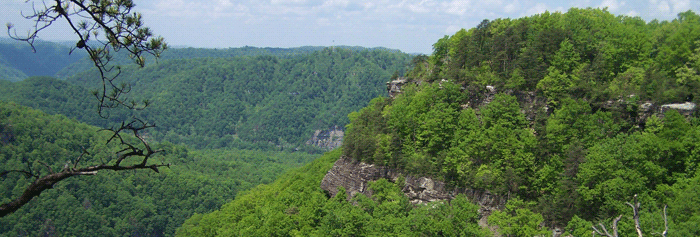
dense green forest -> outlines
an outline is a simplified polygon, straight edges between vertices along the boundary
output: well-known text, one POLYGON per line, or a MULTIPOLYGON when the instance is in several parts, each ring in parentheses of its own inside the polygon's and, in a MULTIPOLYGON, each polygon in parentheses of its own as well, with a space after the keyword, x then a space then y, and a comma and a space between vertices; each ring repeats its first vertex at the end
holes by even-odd
MULTIPOLYGON (((251 57, 262 56, 273 56, 281 58, 288 58, 305 55, 313 52, 322 50, 326 47, 316 46, 309 46, 293 48, 262 48, 246 46, 247 47, 220 49, 190 48, 176 48, 170 49, 162 53, 158 59, 150 55, 144 57, 150 62, 161 60, 182 59, 211 58, 251 57)), ((59 78, 67 78, 72 76, 77 72, 83 72, 94 68, 93 62, 87 58, 82 58, 76 63, 71 64, 57 72, 56 75, 59 78)), ((124 52, 117 52, 111 60, 111 65, 130 65, 134 61, 124 52)), ((345 47, 341 46, 341 48, 356 50, 363 50, 366 48, 356 47, 345 47)), ((382 48, 376 48, 373 50, 389 50, 382 48)), ((398 52, 395 49, 390 51, 398 52)))
MULTIPOLYGON (((638 18, 614 15, 599 9, 572 9, 565 13, 547 13, 513 20, 509 19, 486 20, 475 28, 458 32, 437 42, 432 56, 422 58, 407 76, 409 80, 431 82, 415 86, 410 84, 394 99, 379 98, 357 113, 351 114, 351 122, 344 144, 344 154, 359 160, 403 169, 411 173, 425 174, 442 179, 454 185, 486 189, 533 203, 530 209, 543 215, 547 227, 560 227, 583 220, 593 222, 609 220, 618 215, 631 215, 632 209, 625 204, 637 193, 643 205, 642 221, 647 231, 659 230, 660 210, 663 204, 669 204, 670 229, 681 236, 700 235, 693 223, 700 217, 699 209, 686 207, 694 199, 687 199, 694 189, 687 185, 698 179, 700 125, 694 104, 687 104, 690 110, 663 110, 659 108, 662 103, 697 102, 699 97, 700 17, 692 12, 680 13, 677 20, 669 22, 645 22, 638 18), (486 86, 492 86, 501 92, 484 101, 489 95, 486 86), (657 108, 645 110, 643 104, 657 108)), ((624 218, 619 227, 627 233, 633 233, 631 220, 624 218)))
MULTIPOLYGON (((0 99, 16 101, 21 104, 53 113, 60 113, 100 127, 109 127, 125 118, 136 115, 159 126, 148 135, 157 140, 165 140, 178 144, 182 143, 198 148, 238 147, 244 149, 281 150, 294 150, 300 148, 308 152, 319 152, 317 148, 304 145, 316 130, 330 129, 337 126, 341 128, 348 123, 347 114, 364 106, 374 97, 386 95, 386 83, 393 74, 405 72, 411 59, 410 55, 393 50, 340 47, 326 48, 307 47, 293 50, 248 48, 221 50, 173 49, 171 54, 165 53, 162 59, 141 69, 136 66, 122 66, 119 80, 132 86, 133 100, 149 100, 152 104, 147 110, 141 111, 116 110, 110 111, 109 120, 100 119, 95 112, 91 90, 96 87, 96 72, 93 68, 83 72, 76 71, 64 81, 42 77, 33 77, 18 83, 4 83, 0 99), (269 51, 273 55, 259 55, 269 51)), ((82 62, 73 64, 77 67, 89 67, 82 62)))
POLYGON ((322 178, 341 154, 340 150, 335 150, 301 168, 285 174, 272 184, 259 186, 238 196, 234 201, 226 204, 219 210, 206 215, 193 215, 177 232, 177 236, 383 236, 388 235, 407 236, 487 236, 491 233, 475 224, 479 220, 478 207, 463 196, 459 196, 449 203, 435 203, 414 207, 396 184, 383 180, 371 183, 369 187, 375 191, 372 199, 359 194, 349 201, 342 195, 331 198, 319 187, 322 178))
MULTIPOLYGON (((589 236, 594 223, 610 226, 616 216, 623 215, 618 227, 623 235, 635 232, 631 209, 626 203, 637 197, 641 205, 639 220, 646 235, 664 231, 663 209, 666 204, 669 234, 680 236, 700 236, 700 198, 700 117, 696 105, 700 100, 700 16, 688 10, 671 21, 645 21, 638 17, 616 16, 604 9, 570 9, 567 13, 551 12, 515 19, 485 20, 475 27, 436 41, 433 54, 414 57, 387 49, 327 48, 302 48, 292 51, 249 48, 214 51, 210 53, 187 48, 142 69, 124 65, 119 79, 133 88, 131 98, 153 102, 147 110, 136 112, 114 110, 108 121, 97 121, 89 99, 95 71, 90 71, 83 60, 56 74, 64 80, 36 76, 19 82, 0 81, 0 99, 68 116, 46 114, 6 102, 0 108, 0 158, 4 167, 20 166, 26 160, 40 160, 57 169, 88 145, 92 162, 110 158, 112 148, 93 127, 75 122, 74 118, 104 127, 134 114, 160 125, 148 136, 170 152, 158 158, 177 164, 161 172, 106 172, 95 177, 74 178, 55 187, 13 215, 0 219, 0 230, 7 235, 38 235, 44 233, 99 235, 266 236, 364 236, 387 235, 434 236, 491 236, 495 227, 504 236, 548 235, 555 227, 575 236, 589 236), (477 206, 461 194, 451 201, 412 206, 401 190, 401 180, 394 183, 382 179, 368 184, 374 196, 332 197, 318 186, 322 178, 340 156, 401 170, 408 174, 436 178, 451 186, 487 190, 508 199, 507 205, 484 219, 477 206), (268 151, 311 149, 302 146, 313 130, 348 124, 342 149, 331 151, 305 166, 282 175, 273 182, 279 172, 315 159, 309 153, 268 151), (395 98, 385 98, 385 83, 394 72, 407 80, 395 98), (179 143, 207 150, 193 150, 179 143), (237 150, 233 147, 266 151, 237 150)), ((13 173, 3 179, 2 200, 18 194, 30 179, 13 173)), ((29 164, 31 169, 45 169, 39 161, 29 164)))
MULTIPOLYGON (((632 209, 627 204, 636 194, 641 205, 639 216, 645 235, 664 231, 663 208, 667 204, 669 234, 681 236, 700 236, 698 200, 700 149, 700 121, 695 103, 700 100, 700 16, 693 12, 683 12, 673 21, 644 21, 638 17, 616 16, 602 9, 574 9, 565 12, 545 13, 517 19, 485 20, 474 28, 460 31, 435 43, 433 55, 414 57, 411 70, 405 74, 407 82, 395 98, 375 98, 367 107, 350 114, 342 154, 357 160, 401 169, 410 174, 429 176, 457 186, 485 189, 510 199, 504 210, 495 211, 487 221, 505 236, 532 236, 549 233, 546 229, 557 228, 575 236, 589 236, 594 224, 602 223, 610 228, 613 217, 624 215, 618 226, 624 236, 635 232, 632 209)), ((401 206, 405 201, 400 193, 386 200, 398 186, 381 180, 369 185, 381 194, 370 199, 359 194, 347 202, 344 197, 324 199, 318 187, 320 179, 341 151, 334 151, 333 155, 279 179, 275 184, 259 187, 225 205, 220 211, 191 218, 177 233, 186 236, 308 235, 335 236, 402 234, 420 236, 445 235, 454 237, 457 233, 440 231, 442 227, 455 228, 442 213, 453 211, 475 216, 474 207, 462 204, 459 197, 449 205, 440 203, 423 206, 401 206), (292 197, 299 193, 307 193, 303 203, 292 197), (414 212, 425 212, 418 217, 412 216, 414 212), (434 221, 425 227, 425 219, 434 221), (321 169, 315 176, 311 171, 321 169)), ((479 235, 480 228, 473 226, 476 217, 472 217, 466 226, 458 228, 466 236, 479 235)))
MULTIPOLYGON (((147 136, 168 152, 158 159, 174 165, 157 173, 147 171, 103 172, 93 177, 79 177, 60 183, 13 214, 0 219, 0 236, 74 235, 79 236, 171 236, 182 223, 194 213, 207 213, 234 199, 238 192, 275 180, 277 175, 290 168, 305 164, 317 157, 307 152, 318 152, 318 148, 302 147, 306 152, 292 152, 308 139, 313 128, 323 129, 337 125, 342 128, 348 121, 346 114, 363 106, 373 97, 385 94, 386 82, 393 72, 404 72, 411 56, 394 50, 341 47, 335 48, 307 47, 295 49, 264 49, 248 48, 221 50, 185 49, 172 50, 157 62, 142 68, 123 66, 120 78, 134 85, 131 95, 152 100, 152 106, 135 115, 154 120, 159 127, 147 136), (257 134, 236 132, 253 126, 275 126, 266 130, 255 128, 257 134)), ((95 72, 80 73, 80 68, 90 69, 89 61, 79 60, 61 70, 46 71, 27 77, 12 65, 7 67, 20 72, 17 80, 0 80, 1 171, 20 169, 45 170, 42 161, 58 171, 67 162, 79 156, 84 147, 90 151, 92 163, 113 157, 114 144, 105 145, 108 134, 96 132, 101 127, 108 127, 132 114, 112 109, 107 120, 100 118, 95 109, 95 101, 85 80, 95 72), (40 109, 42 113, 22 106, 40 109), (76 121, 99 126, 93 127, 76 121)), ((2 177, 2 203, 18 196, 32 179, 15 172, 2 177)), ((37 48, 36 61, 41 61, 69 47, 53 44, 49 54, 42 54, 42 48, 37 48)), ((114 62, 131 63, 118 54, 114 62)))
MULTIPOLYGON (((171 236, 182 223, 194 213, 207 213, 217 209, 223 204, 235 198, 239 191, 247 190, 260 184, 270 183, 285 170, 302 165, 314 160, 317 156, 299 152, 252 151, 235 149, 193 150, 184 146, 165 142, 155 145, 168 151, 155 159, 174 164, 169 168, 163 168, 160 173, 144 170, 118 172, 104 171, 94 176, 83 176, 71 178, 58 184, 14 213, 0 219, 0 236, 171 236)), ((110 133, 98 132, 99 128, 87 125, 61 115, 50 115, 12 103, 0 102, 0 160, 2 171, 27 168, 35 171, 48 172, 42 162, 59 171, 67 162, 74 162, 84 148, 91 154, 82 158, 81 164, 96 164, 113 159, 118 144, 105 144, 110 133)), ((21 194, 34 177, 26 177, 20 173, 11 173, 3 176, 0 185, 0 201, 5 203, 21 194)))

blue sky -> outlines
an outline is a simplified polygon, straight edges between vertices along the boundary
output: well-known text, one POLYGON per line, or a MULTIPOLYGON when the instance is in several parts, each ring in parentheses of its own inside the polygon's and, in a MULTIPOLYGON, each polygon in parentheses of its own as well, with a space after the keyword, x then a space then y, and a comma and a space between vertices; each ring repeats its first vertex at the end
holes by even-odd
MULTIPOLYGON (((137 11, 143 13, 145 22, 157 35, 163 36, 170 45, 213 48, 252 46, 261 47, 284 47, 345 45, 371 47, 387 47, 410 53, 431 53, 433 43, 445 35, 451 35, 462 28, 472 28, 484 19, 517 18, 549 11, 565 11, 572 7, 584 8, 588 7, 599 8, 607 7, 610 12, 617 15, 639 16, 648 21, 653 19, 673 20, 679 12, 690 10, 700 14, 700 0, 597 0, 563 1, 497 0, 405 0, 401 1, 383 0, 367 1, 339 0, 135 0, 137 11)), ((26 12, 31 9, 31 3, 42 4, 42 0, 34 0, 27 3, 23 0, 0 0, 0 23, 13 22, 20 33, 28 31, 30 22, 21 18, 20 11, 26 12)), ((58 25, 40 35, 44 40, 73 40, 74 36, 66 33, 65 25, 58 25)))

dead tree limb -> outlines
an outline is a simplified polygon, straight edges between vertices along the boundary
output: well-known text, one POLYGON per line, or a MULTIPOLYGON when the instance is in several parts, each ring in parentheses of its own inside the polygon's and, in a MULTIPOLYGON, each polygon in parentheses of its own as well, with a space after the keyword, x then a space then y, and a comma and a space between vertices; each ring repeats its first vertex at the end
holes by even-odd
POLYGON ((655 235, 660 235, 664 237, 666 237, 668 233, 668 221, 666 209, 667 209, 667 205, 664 205, 662 219, 663 217, 665 230, 661 233, 651 233, 655 235))
POLYGON ((643 237, 643 235, 640 223, 639 216, 639 212, 640 204, 637 200, 637 195, 635 194, 633 198, 633 203, 626 202, 626 204, 633 208, 633 219, 635 223, 635 230, 638 236, 639 237, 643 237))
POLYGON ((593 235, 594 237, 596 233, 603 236, 612 237, 618 237, 618 222, 621 220, 622 216, 621 214, 620 216, 619 216, 613 220, 612 227, 613 232, 611 235, 608 231, 605 226, 601 223, 599 223, 599 225, 603 231, 602 232, 599 230, 594 226, 592 226, 592 227, 594 231, 593 235))
POLYGON ((134 4, 131 0, 103 0, 99 1, 65 0, 41 1, 41 7, 37 8, 33 0, 26 0, 32 3, 33 9, 30 14, 21 13, 25 19, 34 21, 34 27, 25 35, 19 35, 11 22, 7 24, 8 35, 15 40, 27 42, 35 52, 34 44, 39 32, 49 27, 54 23, 62 19, 66 22, 78 40, 71 52, 76 49, 85 50, 99 72, 102 83, 101 88, 92 92, 98 102, 98 114, 103 117, 108 117, 108 113, 105 109, 120 107, 125 107, 131 109, 142 109, 148 106, 149 101, 137 102, 126 97, 131 90, 131 85, 124 83, 118 83, 116 80, 122 69, 110 65, 114 52, 126 50, 135 63, 143 67, 145 63, 144 54, 159 57, 162 52, 169 48, 162 37, 154 37, 149 28, 144 26, 141 14, 132 11, 134 4))
MULTIPOLYGON (((105 119, 109 116, 107 109, 122 107, 132 110, 143 109, 149 105, 149 101, 137 102, 125 96, 131 91, 131 84, 116 82, 122 69, 109 65, 114 53, 123 50, 142 68, 145 64, 144 54, 157 57, 169 47, 161 36, 154 37, 149 28, 143 25, 141 13, 132 12, 135 5, 132 0, 96 0, 92 1, 76 0, 28 0, 24 2, 32 4, 32 12, 28 14, 20 13, 26 19, 34 22, 33 28, 25 35, 19 35, 11 22, 7 24, 7 31, 10 38, 28 43, 36 53, 34 44, 39 32, 48 28, 54 23, 62 19, 66 22, 78 40, 71 52, 76 49, 85 50, 100 74, 101 88, 92 92, 97 102, 98 114, 105 119)), ((143 130, 155 126, 134 118, 130 123, 122 122, 119 128, 105 129, 113 133, 107 143, 118 140, 122 149, 117 154, 118 158, 111 164, 106 163, 78 168, 85 151, 77 158, 72 166, 67 162, 60 172, 54 172, 50 165, 39 161, 49 172, 43 175, 28 165, 26 170, 12 170, 0 172, 1 177, 13 173, 19 173, 36 178, 25 190, 21 196, 7 203, 0 205, 0 218, 15 211, 45 190, 50 189, 57 183, 70 177, 95 174, 100 170, 122 170, 151 169, 158 173, 158 168, 170 164, 148 164, 149 158, 162 150, 154 150, 139 133, 143 130), (121 165, 124 161, 132 157, 141 159, 139 163, 131 165, 121 165), (124 132, 130 132, 137 140, 136 142, 123 138, 124 132)))
MULTIPOLYGON (((146 140, 141 135, 139 131, 154 126, 144 123, 138 119, 126 124, 124 122, 122 126, 116 129, 107 129, 115 133, 111 138, 117 138, 120 142, 119 146, 126 146, 121 150, 127 152, 119 155, 113 164, 103 164, 88 166, 77 168, 82 158, 88 152, 85 151, 77 158, 73 167, 67 166, 59 172, 54 172, 49 165, 44 163, 49 174, 42 175, 30 170, 15 170, 5 171, 0 173, 3 176, 13 172, 21 173, 28 177, 35 177, 35 179, 25 190, 21 196, 7 203, 0 205, 0 218, 14 212, 44 191, 52 188, 57 183, 70 177, 88 175, 94 175, 101 170, 111 170, 115 171, 126 170, 149 169, 159 173, 159 167, 169 167, 170 164, 161 163, 159 164, 148 164, 149 158, 163 151, 160 149, 154 150, 146 140), (130 131, 138 140, 140 144, 132 144, 122 137, 121 132, 130 131), (123 160, 134 157, 139 159, 137 163, 132 165, 122 165, 123 160)), ((111 139, 106 143, 111 143, 111 139)))

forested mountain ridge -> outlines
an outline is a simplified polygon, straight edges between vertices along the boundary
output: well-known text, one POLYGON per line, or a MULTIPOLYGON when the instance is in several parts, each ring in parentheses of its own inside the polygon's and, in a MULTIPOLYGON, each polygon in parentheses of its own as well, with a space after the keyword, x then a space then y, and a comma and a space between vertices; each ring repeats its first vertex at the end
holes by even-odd
MULTIPOLYGON (((185 146, 168 143, 153 144, 155 149, 162 148, 168 152, 154 157, 152 162, 164 162, 173 164, 168 168, 161 168, 159 173, 148 170, 125 172, 101 171, 95 176, 82 176, 70 178, 54 186, 11 215, 0 218, 0 236, 123 236, 172 236, 177 228, 194 213, 207 213, 217 209, 223 204, 235 198, 239 191, 247 190, 258 185, 272 182, 277 175, 290 168, 300 166, 314 160, 317 156, 299 152, 294 153, 253 151, 233 149, 193 150, 185 146)), ((75 163, 78 157, 82 157, 81 164, 97 164, 114 159, 114 153, 119 147, 114 143, 105 144, 110 133, 98 132, 99 128, 87 125, 61 115, 51 115, 11 103, 0 101, 0 169, 3 173, 0 184, 0 200, 5 203, 21 194, 28 183, 35 180, 21 173, 4 173, 4 171, 24 169, 27 164, 32 172, 48 172, 47 166, 56 171, 63 169, 64 165, 75 163), (89 154, 81 156, 84 148, 89 154), (34 161, 28 164, 24 161, 34 161)))
MULTIPOLYGON (((221 50, 204 50, 188 49, 174 50, 173 55, 195 55, 188 59, 161 59, 140 69, 135 66, 122 66, 119 80, 132 86, 132 99, 151 101, 149 109, 138 112, 141 117, 156 123, 158 127, 149 135, 155 139, 187 144, 201 148, 236 147, 248 149, 283 149, 292 150, 300 148, 315 152, 319 149, 304 144, 319 129, 343 128, 349 121, 345 115, 365 105, 372 98, 385 94, 385 83, 395 73, 404 73, 412 56, 393 50, 344 47, 318 49, 313 47, 294 49, 260 49, 252 48, 221 50), (230 54, 262 54, 268 51, 288 56, 244 56, 226 57, 230 54), (230 53, 216 54, 220 51, 230 53)), ((90 107, 91 96, 89 90, 98 86, 86 82, 96 76, 94 69, 83 72, 73 71, 74 75, 64 79, 71 84, 59 86, 76 92, 67 95, 54 85, 62 84, 45 78, 32 78, 30 82, 11 84, 4 88, 7 93, 0 96, 6 100, 21 100, 17 103, 48 111, 62 113, 100 127, 108 127, 113 123, 131 115, 132 111, 110 111, 110 120, 100 120, 90 107), (47 97, 60 98, 57 106, 47 97)))
POLYGON ((414 60, 415 67, 406 75, 409 82, 394 99, 377 99, 357 113, 352 114, 344 145, 344 154, 357 160, 402 169, 409 173, 430 175, 457 186, 486 189, 531 203, 528 209, 543 215, 546 226, 564 228, 568 224, 609 220, 618 215, 631 215, 631 209, 626 204, 635 194, 647 203, 641 221, 649 230, 662 228, 653 220, 665 202, 669 204, 669 217, 675 216, 671 229, 682 235, 698 235, 698 229, 688 227, 690 219, 700 214, 696 209, 684 213, 686 186, 678 185, 697 178, 698 150, 700 139, 697 106, 700 84, 698 74, 700 54, 700 17, 692 12, 679 13, 678 19, 668 22, 645 22, 639 18, 616 16, 600 9, 571 9, 565 13, 548 13, 517 19, 485 20, 475 28, 461 31, 437 41, 433 55, 414 60), (687 105, 662 105, 673 102, 687 105))
POLYGON ((29 76, 54 76, 62 69, 88 56, 82 51, 72 52, 70 47, 62 44, 44 41, 37 41, 34 46, 34 49, 24 42, 15 41, 8 39, 0 38, 0 80, 20 81, 29 76))
MULTIPOLYGON (((362 106, 372 98, 385 94, 385 83, 395 71, 404 72, 410 59, 409 55, 386 50, 354 50, 338 48, 326 48, 309 54, 290 58, 267 56, 224 58, 208 58, 185 60, 166 60, 139 70, 124 70, 119 79, 132 85, 135 100, 147 99, 152 102, 153 106, 139 114, 144 118, 155 122, 161 126, 151 135, 157 139, 164 139, 174 142, 182 142, 198 147, 219 147, 235 145, 242 142, 257 144, 253 147, 281 146, 293 150, 308 140, 316 129, 328 129, 337 126, 343 127, 348 122, 346 114, 362 106)), ((74 76, 66 80, 75 84, 84 84, 83 80, 93 75, 88 73, 74 76)))
MULTIPOLYGON (((432 55, 415 57, 406 76, 408 83, 395 98, 375 98, 367 107, 349 115, 351 122, 347 127, 342 153, 351 159, 442 180, 453 186, 487 190, 510 199, 503 210, 494 211, 488 218, 488 226, 499 226, 498 233, 507 236, 534 236, 552 233, 548 228, 557 228, 574 236, 590 236, 593 224, 604 223, 610 230, 614 217, 623 216, 618 226, 620 233, 634 233, 633 211, 626 203, 640 200, 639 220, 645 234, 667 232, 682 236, 698 236, 700 231, 696 224, 700 217, 700 209, 696 208, 700 155, 700 124, 696 105, 700 95, 700 16, 691 11, 680 13, 676 20, 644 22, 641 18, 612 15, 604 9, 573 9, 565 13, 550 12, 523 18, 486 20, 474 28, 460 31, 437 42, 432 55), (664 103, 686 103, 690 109, 683 115, 669 105, 640 120, 638 115, 650 106, 660 108, 664 103), (668 226, 664 225, 663 215, 668 216, 668 226), (662 211, 668 204, 667 215, 662 211)), ((249 235, 368 235, 377 234, 436 235, 448 233, 438 228, 454 225, 437 214, 423 213, 434 218, 433 229, 422 227, 428 218, 413 217, 412 212, 424 212, 425 206, 403 206, 407 199, 400 190, 404 179, 392 184, 381 180, 360 185, 381 194, 370 198, 358 194, 347 201, 343 194, 330 199, 310 198, 305 203, 285 194, 294 184, 261 187, 225 206, 220 211, 190 219, 177 233, 184 236, 249 235), (386 190, 396 190, 398 196, 386 195, 386 190), (301 217, 312 222, 294 221, 301 217)), ((479 217, 474 208, 436 203, 434 210, 458 209, 479 217)), ((491 235, 471 226, 460 229, 472 231, 461 236, 491 235)), ((311 181, 297 181, 309 189, 318 189, 319 179, 311 181)), ((279 184, 302 179, 289 177, 278 180, 279 184)), ((312 196, 319 190, 297 191, 312 196)))
MULTIPOLYGON (((162 53, 158 59, 152 56, 146 56, 145 59, 150 62, 161 60, 184 59, 211 58, 251 57, 260 56, 271 56, 285 58, 299 56, 322 50, 325 47, 317 46, 308 46, 293 48, 264 48, 245 46, 247 47, 220 49, 192 48, 188 47, 172 48, 162 53)), ((73 75, 77 72, 81 72, 93 69, 94 66, 88 57, 83 59, 60 70, 56 75, 59 78, 67 78, 73 75)), ((114 65, 129 65, 133 63, 133 59, 129 58, 127 54, 123 52, 117 52, 110 62, 114 65)), ((365 49, 360 47, 341 47, 351 49, 360 50, 365 49)))

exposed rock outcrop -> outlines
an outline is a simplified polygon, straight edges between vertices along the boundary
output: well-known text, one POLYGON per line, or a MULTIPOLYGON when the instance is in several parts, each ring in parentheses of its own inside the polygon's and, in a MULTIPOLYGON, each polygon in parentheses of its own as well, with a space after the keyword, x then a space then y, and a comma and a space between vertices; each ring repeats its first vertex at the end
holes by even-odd
POLYGON ((697 106, 694 102, 675 103, 659 105, 648 101, 640 103, 633 102, 629 102, 623 99, 620 99, 616 101, 607 101, 602 107, 607 110, 629 111, 629 106, 636 107, 634 115, 637 116, 630 119, 640 125, 645 124, 647 119, 653 115, 657 116, 659 118, 664 118, 664 113, 670 110, 675 110, 686 117, 692 116, 697 110, 697 106))
POLYGON ((404 84, 406 84, 407 80, 404 78, 398 78, 398 79, 391 81, 387 82, 387 90, 390 98, 394 98, 397 94, 401 93, 401 89, 404 84))
POLYGON ((334 128, 325 130, 316 130, 313 135, 311 139, 306 142, 307 145, 311 145, 325 149, 331 150, 341 146, 343 139, 344 135, 344 131, 340 129, 340 127, 336 125, 334 128))
POLYGON ((392 182, 398 182, 402 176, 405 181, 402 188, 405 195, 409 198, 410 202, 416 204, 453 199, 457 194, 463 194, 476 203, 481 206, 481 212, 487 215, 494 209, 501 209, 505 204, 506 198, 495 195, 486 190, 480 190, 465 188, 453 187, 449 187, 443 182, 426 177, 417 177, 406 175, 399 171, 382 166, 358 162, 346 157, 341 157, 328 172, 323 179, 321 184, 321 188, 329 192, 331 196, 335 196, 338 191, 338 187, 344 187, 349 198, 361 193, 371 198, 372 190, 368 188, 368 182, 378 180, 382 178, 386 179, 392 182))
POLYGON ((672 109, 677 111, 681 114, 687 116, 691 116, 695 111, 697 107, 695 103, 689 102, 684 102, 686 103, 665 104, 660 107, 660 113, 663 113, 667 111, 672 109))

